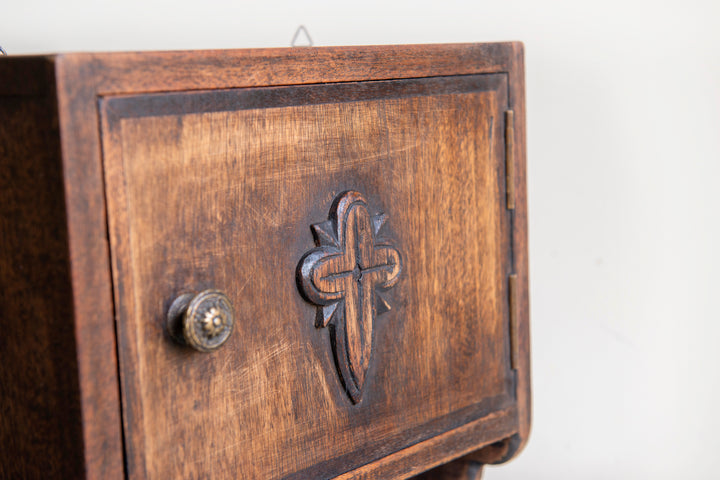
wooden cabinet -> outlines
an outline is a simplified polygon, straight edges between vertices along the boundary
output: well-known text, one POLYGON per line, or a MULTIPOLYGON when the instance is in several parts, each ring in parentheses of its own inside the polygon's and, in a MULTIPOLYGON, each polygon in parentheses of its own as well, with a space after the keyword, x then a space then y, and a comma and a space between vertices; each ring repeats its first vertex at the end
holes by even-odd
POLYGON ((476 478, 483 463, 499 463, 512 457, 527 440, 530 421, 523 67, 520 43, 276 49, 236 51, 88 54, 0 59, 0 229, 0 293, 4 310, 0 343, 0 477, 343 479, 380 478, 476 478))

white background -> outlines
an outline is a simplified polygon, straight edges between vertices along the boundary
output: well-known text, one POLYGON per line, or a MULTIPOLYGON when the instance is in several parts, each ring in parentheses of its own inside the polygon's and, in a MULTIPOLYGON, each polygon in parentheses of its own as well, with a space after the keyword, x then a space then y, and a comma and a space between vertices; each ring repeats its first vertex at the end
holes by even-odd
POLYGON ((439 1, 272 2, 168 1, 62 1, 3 0, 0 9, 0 44, 11 53, 70 51, 229 48, 288 46, 298 24, 305 24, 317 45, 468 42, 518 40, 525 41, 527 78, 532 349, 534 405, 533 431, 527 449, 511 464, 487 470, 485 479, 720 479, 720 373, 720 315, 717 304, 720 288, 720 227, 716 186, 720 176, 720 1, 507 1, 477 2, 439 1))

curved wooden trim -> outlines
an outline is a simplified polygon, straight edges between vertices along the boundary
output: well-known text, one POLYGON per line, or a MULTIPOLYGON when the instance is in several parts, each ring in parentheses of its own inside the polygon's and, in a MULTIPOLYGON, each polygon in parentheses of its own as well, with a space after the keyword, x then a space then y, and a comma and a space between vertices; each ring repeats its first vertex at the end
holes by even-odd
POLYGON ((336 480, 358 480, 382 478, 387 479, 403 479, 419 474, 428 469, 466 455, 480 446, 488 445, 513 435, 516 431, 508 425, 514 425, 518 413, 515 407, 493 413, 447 432, 386 456, 382 459, 336 477, 336 480))

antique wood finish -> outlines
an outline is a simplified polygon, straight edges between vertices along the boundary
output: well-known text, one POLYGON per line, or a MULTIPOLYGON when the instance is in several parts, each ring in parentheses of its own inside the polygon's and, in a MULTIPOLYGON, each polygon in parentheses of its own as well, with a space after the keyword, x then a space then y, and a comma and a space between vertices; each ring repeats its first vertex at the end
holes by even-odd
POLYGON ((388 217, 384 214, 370 215, 366 201, 359 192, 348 191, 341 194, 335 200, 328 220, 312 226, 317 247, 306 253, 298 266, 297 278, 298 287, 307 300, 318 306, 316 327, 331 327, 331 339, 336 365, 346 391, 354 403, 359 403, 372 352, 373 327, 377 316, 390 310, 390 306, 381 292, 395 285, 402 270, 401 254, 381 233, 388 217))
MULTIPOLYGON (((68 368, 62 374, 49 369, 45 375, 67 392, 61 404, 51 404, 58 390, 36 394, 49 408, 64 415, 45 424, 69 426, 46 440, 66 463, 47 470, 59 477, 116 478, 243 477, 252 478, 406 478, 504 440, 503 454, 467 458, 434 478, 453 478, 463 465, 508 460, 522 447, 529 434, 530 416, 523 61, 520 43, 443 45, 70 55, 27 59, 0 59, 0 79, 24 62, 48 73, 39 84, 56 94, 59 132, 39 121, 38 125, 60 148, 62 170, 54 175, 56 200, 46 203, 66 216, 53 216, 64 244, 65 274, 60 269, 52 295, 67 307, 42 320, 50 327, 64 317, 59 338, 69 356, 54 359, 68 368), (316 246, 308 226, 326 219, 334 197, 349 189, 363 193, 370 215, 388 214, 387 234, 402 256, 402 273, 386 295, 391 311, 373 316, 370 356, 357 405, 344 391, 327 329, 315 327, 315 306, 300 295, 294 272, 303 255, 316 246), (236 307, 235 331, 224 347, 213 353, 199 353, 172 343, 163 323, 169 307, 177 295, 211 288, 223 289, 236 307), (512 173, 505 166, 505 110, 513 110, 512 173), (509 275, 515 274, 512 311, 509 275), (510 330, 511 312, 518 320, 510 330)), ((33 87, 33 82, 0 83, 0 96, 33 87)), ((16 427, 17 445, 30 445, 27 427, 16 427)), ((32 395, 30 387, 22 386, 12 403, 32 395)), ((9 440, 0 431, 0 459, 9 440)), ((12 378, 7 366, 0 366, 0 379, 12 378)), ((13 263, 7 250, 0 261, 13 263)))
POLYGON ((0 478, 76 478, 82 476, 83 468, 82 428, 73 325, 73 311, 62 171, 52 61, 18 61, 12 70, 0 70, 0 214, 0 359, 0 478))
MULTIPOLYGON (((330 477, 492 412, 509 408, 514 402, 514 375, 510 366, 507 278, 511 271, 510 217, 505 207, 503 129, 499 121, 508 103, 505 74, 342 84, 113 97, 103 101, 103 146, 108 192, 108 206, 118 309, 120 362, 129 423, 125 432, 129 444, 143 447, 132 468, 151 478, 210 477, 213 471, 240 471, 252 478, 330 477), (238 312, 234 338, 213 356, 191 355, 167 341, 163 325, 168 302, 184 291, 216 287, 228 293, 238 312), (317 331, 314 308, 299 296, 295 283, 296 264, 312 244, 307 219, 323 217, 336 197, 334 211, 339 256, 318 259, 320 277, 334 276, 335 280, 313 278, 319 292, 345 292, 343 318, 333 322, 336 332, 317 331), (373 321, 373 312, 355 313, 365 305, 352 299, 353 289, 342 286, 356 257, 369 288, 375 273, 382 284, 398 283, 385 296, 400 307, 373 321), (369 210, 384 212, 392 221, 387 228, 394 244, 375 244, 369 210), (363 238, 353 241, 356 223, 368 222, 363 238), (404 256, 404 276, 399 278, 399 250, 404 256), (388 271, 372 270, 374 264, 391 265, 388 271), (362 260, 362 250, 379 258, 362 260), (341 382, 354 403, 346 401, 341 382), (216 449, 231 437, 234 444, 216 449), (369 379, 360 402, 366 372, 369 379)), ((506 417, 505 435, 516 433, 516 418, 506 417)))

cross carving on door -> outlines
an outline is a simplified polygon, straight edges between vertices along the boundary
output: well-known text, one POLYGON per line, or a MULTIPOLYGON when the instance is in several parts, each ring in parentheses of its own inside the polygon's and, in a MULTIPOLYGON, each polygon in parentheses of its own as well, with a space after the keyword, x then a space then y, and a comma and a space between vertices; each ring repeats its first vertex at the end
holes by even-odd
POLYGON ((332 344, 338 370, 344 386, 353 403, 359 403, 369 364, 372 348, 372 333, 374 317, 391 309, 381 295, 381 290, 388 289, 397 283, 401 269, 401 259, 399 251, 393 245, 378 241, 378 235, 386 220, 386 214, 371 216, 366 201, 359 192, 349 191, 338 196, 330 210, 329 220, 312 226, 317 247, 306 253, 299 263, 297 277, 299 290, 307 300, 318 306, 316 327, 330 327, 333 338, 332 344))

